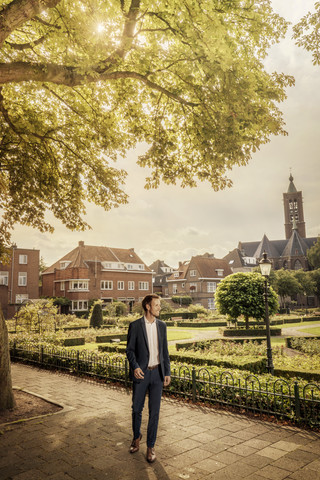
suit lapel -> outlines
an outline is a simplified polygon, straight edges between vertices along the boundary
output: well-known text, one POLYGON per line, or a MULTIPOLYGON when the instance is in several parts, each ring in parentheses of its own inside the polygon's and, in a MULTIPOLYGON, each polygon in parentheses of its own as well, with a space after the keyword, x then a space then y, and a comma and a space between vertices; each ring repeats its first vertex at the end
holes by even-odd
POLYGON ((160 354, 162 341, 160 325, 158 321, 156 321, 157 332, 158 336, 158 340, 159 356, 160 354))
POLYGON ((145 320, 143 316, 140 321, 141 321, 141 325, 144 338, 148 351, 149 351, 149 348, 147 335, 145 323, 145 320))

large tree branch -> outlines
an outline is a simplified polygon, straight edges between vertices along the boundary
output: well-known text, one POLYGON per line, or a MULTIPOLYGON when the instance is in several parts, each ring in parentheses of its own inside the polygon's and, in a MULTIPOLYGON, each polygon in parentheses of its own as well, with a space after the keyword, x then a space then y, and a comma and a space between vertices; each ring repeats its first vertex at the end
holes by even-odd
POLYGON ((0 64, 0 83, 2 85, 13 82, 22 82, 26 81, 47 82, 72 87, 86 83, 102 81, 128 79, 135 79, 151 88, 164 94, 168 97, 182 104, 189 106, 197 106, 198 104, 185 99, 156 83, 152 81, 146 76, 133 71, 127 71, 107 72, 99 73, 96 68, 92 68, 92 75, 86 75, 79 73, 76 67, 71 67, 55 64, 42 64, 19 62, 15 62, 10 64, 4 63, 0 64))
POLYGON ((62 0, 14 0, 6 5, 0 12, 0 47, 8 36, 16 29, 21 26, 27 21, 40 13, 47 8, 52 8, 58 4, 62 0))

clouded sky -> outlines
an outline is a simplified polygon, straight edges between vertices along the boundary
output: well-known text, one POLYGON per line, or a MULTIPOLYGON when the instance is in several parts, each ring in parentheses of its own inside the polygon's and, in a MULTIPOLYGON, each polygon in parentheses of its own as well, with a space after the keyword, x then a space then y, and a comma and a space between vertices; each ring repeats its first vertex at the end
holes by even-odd
MULTIPOLYGON (((282 193, 287 191, 289 183, 288 178, 291 170, 296 188, 303 192, 307 236, 317 236, 320 231, 320 67, 313 66, 311 54, 295 46, 289 29, 288 37, 271 50, 265 65, 268 71, 280 71, 295 76, 296 85, 288 89, 288 99, 280 105, 286 123, 287 137, 272 137, 270 143, 263 146, 252 158, 248 166, 234 168, 229 175, 233 182, 233 188, 216 193, 205 183, 194 189, 182 189, 172 186, 163 186, 156 190, 143 190, 146 172, 135 164, 137 157, 146 149, 143 145, 128 154, 120 165, 128 171, 126 190, 130 197, 129 204, 109 212, 94 206, 89 206, 86 220, 93 229, 85 232, 70 232, 60 223, 54 220, 55 230, 53 234, 43 234, 27 227, 17 226, 12 237, 19 247, 39 249, 45 263, 49 266, 71 250, 82 240, 87 244, 124 248, 134 248, 145 263, 149 264, 158 259, 163 260, 172 267, 196 254, 211 252, 219 259, 236 247, 239 241, 260 241, 265 232, 270 240, 285 239, 282 193)), ((314 6, 314 0, 273 0, 274 10, 294 24, 314 6)))

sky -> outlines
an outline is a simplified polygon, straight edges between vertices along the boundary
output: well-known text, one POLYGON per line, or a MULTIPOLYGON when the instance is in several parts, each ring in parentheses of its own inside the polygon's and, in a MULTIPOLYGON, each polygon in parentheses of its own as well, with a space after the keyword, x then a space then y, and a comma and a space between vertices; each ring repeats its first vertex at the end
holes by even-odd
MULTIPOLYGON (((221 258, 236 247, 239 241, 260 241, 265 233, 270 240, 285 239, 282 193, 288 190, 290 171, 293 175, 296 188, 303 193, 307 237, 316 237, 320 232, 320 68, 312 65, 312 55, 293 43, 290 28, 287 37, 271 49, 266 62, 266 70, 286 73, 295 77, 295 86, 287 89, 288 98, 280 105, 286 125, 288 136, 271 137, 271 141, 254 154, 248 166, 235 167, 229 174, 234 186, 216 193, 205 182, 193 189, 182 189, 177 186, 162 186, 156 190, 144 190, 144 182, 147 172, 135 164, 138 156, 146 150, 146 145, 140 145, 120 162, 118 166, 127 170, 126 192, 130 195, 128 204, 108 212, 93 205, 88 206, 86 220, 93 228, 84 232, 70 232, 59 222, 53 219, 54 233, 41 233, 29 227, 17 226, 11 237, 18 247, 39 249, 45 263, 48 267, 76 247, 81 239, 86 245, 106 246, 118 248, 134 248, 136 252, 147 265, 158 259, 175 268, 179 262, 207 252, 214 254, 216 258, 221 258)), ((272 0, 274 10, 294 24, 314 6, 314 0, 272 0)))

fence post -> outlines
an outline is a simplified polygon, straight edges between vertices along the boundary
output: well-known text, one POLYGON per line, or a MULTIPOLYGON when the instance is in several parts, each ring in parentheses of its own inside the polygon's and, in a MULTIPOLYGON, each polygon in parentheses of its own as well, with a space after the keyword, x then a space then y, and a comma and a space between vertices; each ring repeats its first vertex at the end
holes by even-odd
POLYGON ((76 355, 76 369, 78 375, 79 372, 79 350, 77 350, 76 355))
POLYGON ((299 390, 298 383, 296 380, 294 383, 294 388, 295 406, 295 410, 296 418, 299 419, 301 415, 300 410, 300 403, 299 390))
POLYGON ((192 400, 195 404, 196 400, 196 372, 195 367, 192 367, 192 400))
POLYGON ((44 349, 43 345, 40 346, 39 357, 39 361, 42 366, 43 363, 43 357, 44 349))

